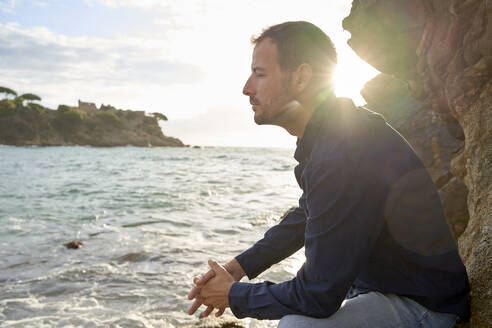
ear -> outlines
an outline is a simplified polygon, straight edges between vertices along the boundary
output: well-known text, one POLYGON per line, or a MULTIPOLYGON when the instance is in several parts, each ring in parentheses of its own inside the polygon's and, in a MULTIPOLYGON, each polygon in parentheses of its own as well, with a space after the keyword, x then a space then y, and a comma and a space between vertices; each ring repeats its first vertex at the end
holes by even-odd
POLYGON ((312 69, 310 65, 306 63, 302 63, 302 64, 298 66, 298 67, 294 73, 294 77, 293 81, 294 83, 294 87, 298 93, 302 93, 306 88, 311 81, 313 76, 313 74, 312 69))

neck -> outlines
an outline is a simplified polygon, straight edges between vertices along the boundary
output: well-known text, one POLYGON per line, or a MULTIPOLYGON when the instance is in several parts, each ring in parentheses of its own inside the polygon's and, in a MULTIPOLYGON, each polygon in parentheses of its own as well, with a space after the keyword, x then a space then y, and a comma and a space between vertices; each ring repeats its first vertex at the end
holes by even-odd
POLYGON ((282 113, 278 120, 276 125, 283 127, 288 133, 299 138, 303 136, 306 126, 315 110, 326 100, 330 97, 334 97, 332 93, 323 95, 323 92, 317 92, 314 94, 306 95, 290 102, 286 105, 286 109, 282 113))

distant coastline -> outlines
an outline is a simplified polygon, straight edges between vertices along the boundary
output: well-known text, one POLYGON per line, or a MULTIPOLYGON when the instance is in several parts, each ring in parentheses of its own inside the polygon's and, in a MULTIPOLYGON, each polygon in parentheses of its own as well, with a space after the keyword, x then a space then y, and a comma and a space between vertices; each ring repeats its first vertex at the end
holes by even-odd
POLYGON ((79 100, 77 108, 60 104, 56 110, 44 107, 35 102, 42 99, 34 94, 26 94, 18 96, 16 92, 4 87, 0 87, 0 93, 6 94, 5 98, 0 100, 0 144, 19 146, 67 146, 80 145, 102 147, 130 146, 147 147, 182 147, 186 146, 179 139, 164 135, 158 123, 159 120, 167 121, 167 117, 160 113, 148 114, 144 111, 125 110, 117 109, 109 105, 101 105, 98 109, 94 103, 83 102, 79 100))

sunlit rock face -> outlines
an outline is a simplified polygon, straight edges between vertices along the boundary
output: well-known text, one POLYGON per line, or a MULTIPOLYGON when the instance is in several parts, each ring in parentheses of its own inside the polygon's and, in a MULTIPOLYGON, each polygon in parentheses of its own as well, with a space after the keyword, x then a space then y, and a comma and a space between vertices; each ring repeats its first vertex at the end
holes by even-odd
MULTIPOLYGON (((406 81, 413 96, 428 103, 454 138, 464 140, 463 150, 454 155, 449 162, 449 171, 452 175, 446 185, 455 180, 455 186, 449 186, 457 194, 459 189, 456 185, 463 181, 468 189, 467 203, 470 218, 465 230, 458 241, 461 254, 467 267, 472 287, 471 307, 472 312, 471 327, 492 327, 492 122, 492 0, 357 0, 352 3, 351 13, 342 24, 352 35, 349 44, 363 59, 381 71, 406 81)), ((432 144, 432 138, 427 141, 432 144)))
POLYGON ((384 6, 379 5, 382 1, 368 0, 366 1, 353 1, 350 15, 343 22, 343 27, 351 32, 352 36, 348 43, 357 54, 381 72, 393 74, 401 78, 409 79, 416 77, 415 68, 419 59, 414 51, 409 51, 417 47, 423 33, 426 16, 425 6, 422 0, 409 1, 401 0, 386 1, 384 6))

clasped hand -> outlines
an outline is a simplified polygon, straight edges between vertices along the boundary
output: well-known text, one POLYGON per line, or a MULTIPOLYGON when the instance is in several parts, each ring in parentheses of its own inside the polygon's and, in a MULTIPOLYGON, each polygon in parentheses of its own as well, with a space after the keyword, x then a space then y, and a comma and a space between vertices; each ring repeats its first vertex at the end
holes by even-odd
POLYGON ((194 314, 199 307, 203 304, 207 306, 207 309, 201 313, 200 317, 207 317, 216 307, 218 310, 214 316, 218 317, 224 313, 225 309, 229 306, 228 299, 229 291, 235 280, 231 273, 224 267, 212 260, 209 260, 208 263, 211 269, 204 276, 195 277, 194 280, 195 286, 193 287, 188 295, 188 299, 196 299, 188 311, 190 315, 194 314))

